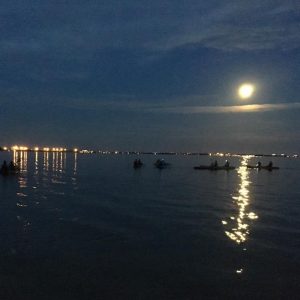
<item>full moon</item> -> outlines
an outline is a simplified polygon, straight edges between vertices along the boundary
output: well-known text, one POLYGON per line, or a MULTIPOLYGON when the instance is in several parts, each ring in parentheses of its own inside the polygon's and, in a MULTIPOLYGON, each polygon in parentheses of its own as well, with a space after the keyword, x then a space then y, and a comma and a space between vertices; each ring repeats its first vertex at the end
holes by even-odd
POLYGON ((239 93, 240 98, 245 99, 249 98, 253 95, 254 91, 254 89, 255 89, 253 85, 249 83, 245 83, 241 85, 238 90, 238 95, 239 93))

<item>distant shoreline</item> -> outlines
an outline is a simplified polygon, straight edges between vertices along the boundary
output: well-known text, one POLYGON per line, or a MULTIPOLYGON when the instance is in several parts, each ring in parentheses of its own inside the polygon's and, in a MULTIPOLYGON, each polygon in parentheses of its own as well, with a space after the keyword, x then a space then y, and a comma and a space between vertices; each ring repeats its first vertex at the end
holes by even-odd
POLYGON ((0 147, 0 152, 9 152, 13 151, 24 152, 47 152, 58 153, 56 152, 63 153, 61 152, 68 153, 89 154, 112 155, 172 155, 195 156, 218 156, 222 157, 224 156, 228 157, 233 156, 248 156, 246 155, 257 157, 268 157, 299 158, 299 154, 291 154, 279 153, 281 154, 275 153, 270 154, 256 153, 257 154, 249 153, 228 153, 218 152, 214 153, 210 152, 168 152, 162 151, 164 152, 148 151, 130 151, 108 150, 103 150, 81 149, 77 148, 71 149, 56 147, 55 148, 43 147, 42 148, 38 147, 32 148, 20 146, 6 147, 0 147))

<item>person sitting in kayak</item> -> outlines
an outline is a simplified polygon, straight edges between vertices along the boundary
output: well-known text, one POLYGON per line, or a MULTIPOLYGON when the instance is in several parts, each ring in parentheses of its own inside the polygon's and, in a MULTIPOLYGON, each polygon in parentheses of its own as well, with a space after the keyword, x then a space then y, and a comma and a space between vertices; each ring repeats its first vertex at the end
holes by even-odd
POLYGON ((261 168, 262 165, 260 161, 259 160, 256 166, 257 168, 261 168))
POLYGON ((273 164, 271 160, 268 165, 268 168, 272 168, 273 166, 273 164))
POLYGON ((7 164, 5 159, 1 167, 1 172, 3 175, 7 175, 9 170, 7 164))
POLYGON ((142 163, 140 159, 135 159, 134 162, 134 168, 138 168, 142 166, 142 163))
POLYGON ((227 167, 228 169, 230 164, 228 160, 227 159, 224 166, 226 169, 227 167))
POLYGON ((215 167, 213 168, 216 168, 218 167, 218 163, 216 159, 213 166, 215 167))

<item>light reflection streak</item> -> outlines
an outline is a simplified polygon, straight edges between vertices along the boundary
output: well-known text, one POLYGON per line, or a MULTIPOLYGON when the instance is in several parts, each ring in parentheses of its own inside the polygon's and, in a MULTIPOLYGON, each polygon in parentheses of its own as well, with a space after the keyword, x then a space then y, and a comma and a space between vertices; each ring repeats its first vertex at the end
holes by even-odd
POLYGON ((66 160, 66 153, 60 152, 59 156, 60 155, 59 171, 60 172, 62 173, 64 171, 66 163, 65 164, 66 160))
POLYGON ((40 152, 36 151, 34 153, 34 174, 33 172, 34 176, 33 177, 35 181, 36 185, 32 187, 35 189, 36 189, 38 185, 39 187, 39 153, 40 152))
POLYGON ((232 197, 234 204, 236 204, 238 210, 236 216, 230 216, 230 219, 227 221, 222 219, 222 224, 226 227, 225 234, 232 240, 238 244, 244 243, 247 239, 250 232, 250 228, 249 220, 253 220, 259 217, 253 212, 248 212, 250 200, 249 191, 249 186, 251 183, 249 179, 249 172, 247 169, 248 160, 250 159, 250 156, 244 156, 240 166, 238 170, 238 176, 240 177, 241 183, 240 182, 237 195, 233 195, 232 197))
POLYGON ((77 190, 78 189, 77 184, 77 155, 78 155, 76 151, 74 154, 74 162, 73 171, 73 175, 71 179, 72 179, 72 184, 74 188, 74 190, 77 190))
POLYGON ((24 162, 21 160, 25 157, 23 157, 23 152, 15 151, 14 149, 13 154, 13 162, 16 166, 17 165, 20 170, 20 172, 24 171, 24 162))
POLYGON ((38 169, 39 165, 38 160, 38 152, 35 152, 34 156, 35 154, 34 164, 35 168, 34 173, 37 174, 38 174, 38 169))
POLYGON ((74 155, 74 167, 73 172, 74 170, 74 175, 76 175, 77 171, 77 152, 75 152, 74 155))
POLYGON ((57 152, 53 152, 52 155, 52 171, 51 182, 57 184, 66 184, 66 181, 64 180, 63 173, 65 173, 64 168, 66 156, 61 153, 57 152))
POLYGON ((63 173, 65 168, 66 154, 61 152, 56 152, 52 154, 53 156, 52 163, 52 167, 53 171, 59 173, 63 173))
POLYGON ((20 187, 21 188, 26 188, 27 186, 27 159, 28 159, 27 155, 27 151, 15 151, 14 149, 13 154, 13 163, 18 166, 20 173, 20 177, 19 175, 18 180, 20 187))
POLYGON ((52 169, 55 173, 57 170, 57 163, 56 154, 58 153, 53 152, 52 155, 52 169))
POLYGON ((49 154, 48 152, 44 152, 43 163, 43 170, 44 172, 48 172, 49 170, 49 154))

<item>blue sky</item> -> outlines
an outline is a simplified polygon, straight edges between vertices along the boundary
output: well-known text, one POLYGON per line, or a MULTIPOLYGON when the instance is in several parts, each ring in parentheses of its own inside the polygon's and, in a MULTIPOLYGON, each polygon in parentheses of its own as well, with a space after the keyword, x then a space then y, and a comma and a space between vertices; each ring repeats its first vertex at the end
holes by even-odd
POLYGON ((300 4, 295 1, 131 1, 29 1, 0 1, 0 116, 2 121, 1 144, 56 145, 128 150, 177 151, 213 151, 298 152, 300 143, 299 99, 300 63, 300 4), (256 91, 252 98, 242 102, 237 96, 236 91, 239 85, 245 81, 255 83, 256 91), (238 109, 243 104, 250 105, 248 109, 238 109))

